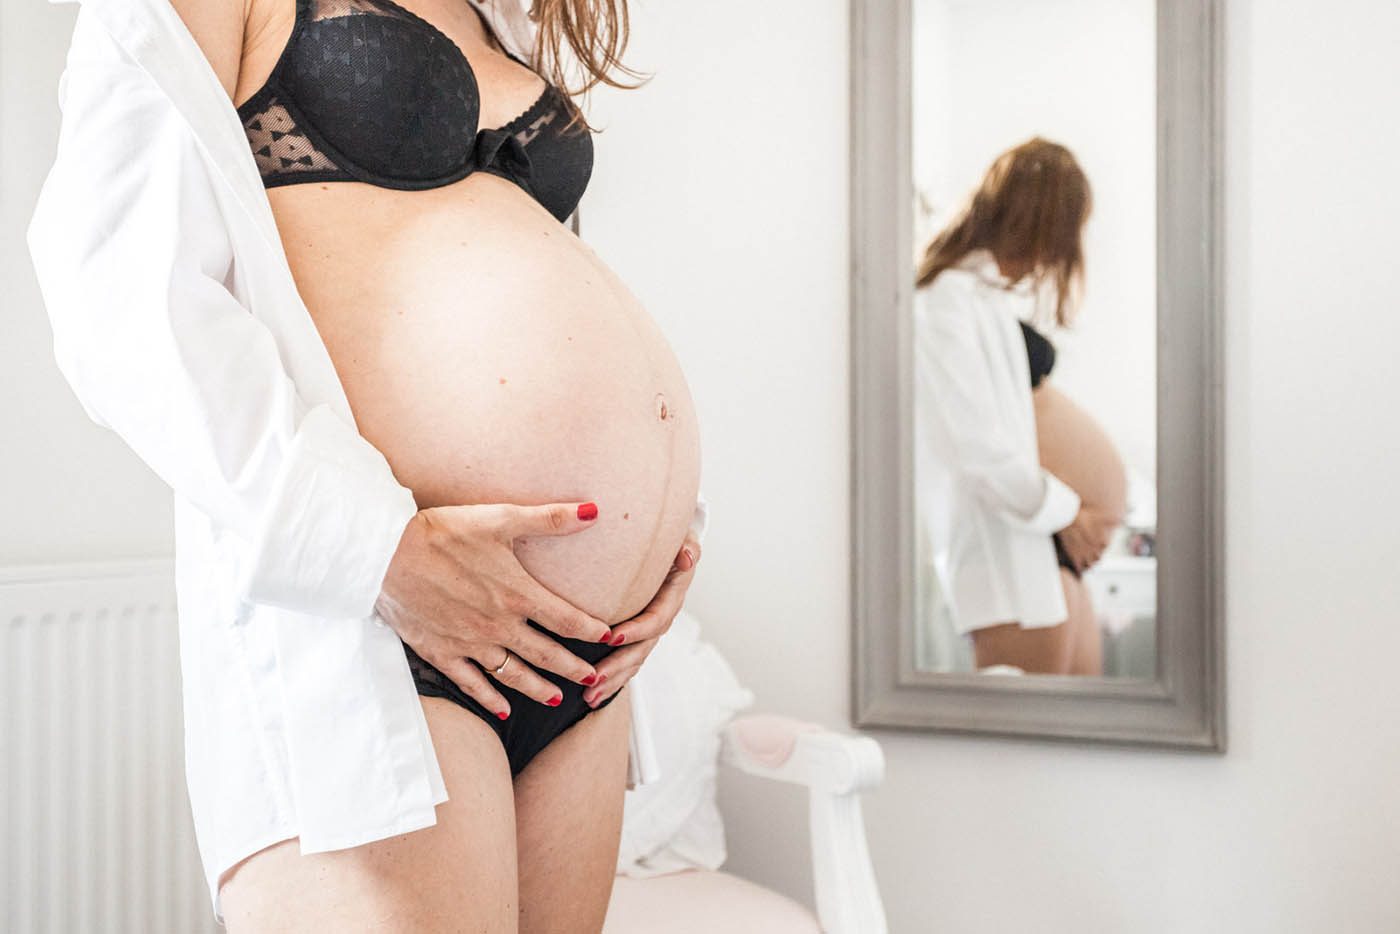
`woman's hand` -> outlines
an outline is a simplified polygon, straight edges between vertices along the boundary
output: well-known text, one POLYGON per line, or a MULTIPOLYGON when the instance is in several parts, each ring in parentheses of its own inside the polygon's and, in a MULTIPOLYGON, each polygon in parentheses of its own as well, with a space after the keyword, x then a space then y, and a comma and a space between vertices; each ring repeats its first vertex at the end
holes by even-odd
POLYGON ((1082 504, 1080 510, 1071 524, 1059 532, 1060 539, 1070 559, 1081 573, 1097 562, 1109 544, 1112 533, 1119 523, 1119 518, 1112 513, 1082 504))
POLYGON ((420 656, 457 684, 464 692, 504 719, 511 707, 491 682, 495 679, 542 703, 558 703, 556 686, 523 663, 521 659, 583 684, 593 684, 598 674, 594 667, 524 621, 529 618, 561 636, 605 643, 613 637, 611 627, 559 597, 530 576, 514 554, 513 542, 518 536, 569 535, 592 526, 596 511, 582 519, 578 502, 532 506, 493 504, 432 507, 418 512, 409 522, 389 567, 375 608, 381 617, 420 656), (510 651, 517 657, 499 676, 494 673, 510 651))
POLYGON ((668 630, 682 607, 700 557, 700 545, 693 535, 688 535, 671 569, 655 596, 641 612, 627 620, 614 626, 611 644, 625 646, 614 651, 597 664, 599 680, 582 695, 586 703, 593 708, 621 689, 640 668, 657 643, 658 638, 668 630))

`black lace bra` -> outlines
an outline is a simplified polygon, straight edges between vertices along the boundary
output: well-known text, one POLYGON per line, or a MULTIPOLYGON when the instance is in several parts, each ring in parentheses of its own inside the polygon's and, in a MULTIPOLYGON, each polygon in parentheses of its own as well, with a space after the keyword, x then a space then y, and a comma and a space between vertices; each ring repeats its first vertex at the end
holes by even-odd
POLYGON ((394 189, 419 190, 447 185, 480 170, 514 181, 562 222, 572 214, 590 179, 593 157, 592 137, 580 123, 566 132, 569 116, 563 92, 550 84, 526 110, 500 128, 479 128, 480 95, 474 71, 456 43, 432 24, 391 0, 297 0, 293 30, 266 83, 237 109, 266 187, 321 181, 359 181, 394 189))
POLYGON ((1053 343, 1034 327, 1022 320, 1020 324, 1026 348, 1032 389, 1037 388, 1053 369, 1056 358, 1056 351, 1053 343))

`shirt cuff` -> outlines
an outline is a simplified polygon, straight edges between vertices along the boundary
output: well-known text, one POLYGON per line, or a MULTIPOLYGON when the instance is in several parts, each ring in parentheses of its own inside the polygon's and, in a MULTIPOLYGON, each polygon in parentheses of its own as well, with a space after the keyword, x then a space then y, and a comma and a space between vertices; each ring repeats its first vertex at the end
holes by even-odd
POLYGON ((703 545, 704 539, 709 523, 709 507, 708 502, 701 491, 697 496, 696 506, 689 527, 689 532, 693 534, 699 544, 703 545))
POLYGON ((1029 519, 1027 524, 1048 534, 1052 534, 1070 525, 1078 514, 1081 504, 1081 499, 1075 491, 1052 473, 1042 470, 1046 486, 1045 495, 1038 511, 1029 519))

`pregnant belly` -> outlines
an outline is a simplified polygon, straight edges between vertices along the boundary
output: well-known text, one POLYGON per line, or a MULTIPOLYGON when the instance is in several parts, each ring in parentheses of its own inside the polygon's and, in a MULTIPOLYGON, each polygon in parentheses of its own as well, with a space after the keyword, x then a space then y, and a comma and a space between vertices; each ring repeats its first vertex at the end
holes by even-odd
POLYGON ((549 590, 611 624, 640 612, 657 591, 681 545, 694 512, 699 482, 700 442, 694 405, 681 368, 664 336, 642 306, 594 252, 511 182, 480 173, 439 189, 403 193, 357 183, 307 184, 270 189, 269 195, 296 282, 334 363, 362 434, 384 453, 399 481, 413 491, 420 508, 455 504, 596 501, 600 510, 596 523, 573 535, 518 538, 515 551, 525 568, 549 590))
POLYGON ((1096 421, 1070 398, 1046 381, 1033 392, 1040 461, 1043 466, 1073 489, 1085 504, 1122 517, 1126 510, 1126 470, 1114 445, 1096 421))

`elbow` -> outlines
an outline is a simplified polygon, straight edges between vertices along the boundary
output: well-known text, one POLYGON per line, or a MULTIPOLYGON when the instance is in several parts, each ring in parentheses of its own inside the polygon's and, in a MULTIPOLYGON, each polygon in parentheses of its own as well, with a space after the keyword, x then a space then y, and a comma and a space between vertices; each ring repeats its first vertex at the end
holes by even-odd
MULTIPOLYGON (((986 472, 967 476, 966 482, 978 500, 987 511, 1002 517, 1008 524, 1023 528, 1038 530, 1044 519, 1045 500, 1042 487, 1037 483, 1017 483, 1014 488, 1009 488, 1003 483, 998 483, 986 472)), ((1045 534, 1050 534, 1055 530, 1046 528, 1045 534)))

